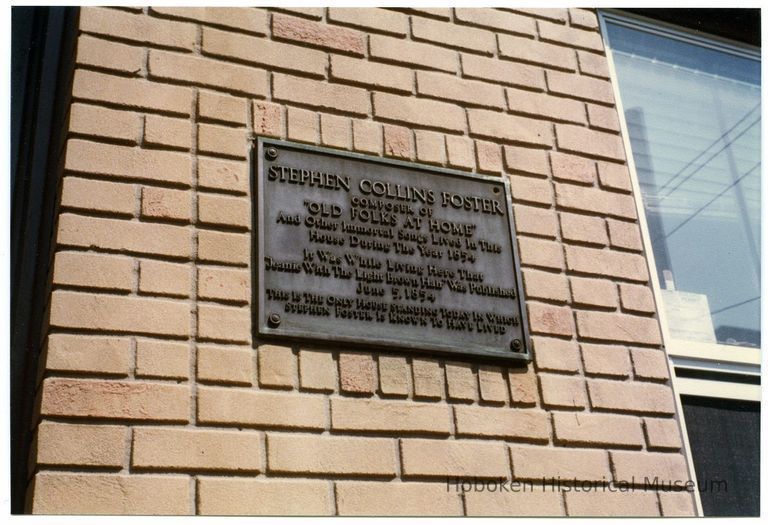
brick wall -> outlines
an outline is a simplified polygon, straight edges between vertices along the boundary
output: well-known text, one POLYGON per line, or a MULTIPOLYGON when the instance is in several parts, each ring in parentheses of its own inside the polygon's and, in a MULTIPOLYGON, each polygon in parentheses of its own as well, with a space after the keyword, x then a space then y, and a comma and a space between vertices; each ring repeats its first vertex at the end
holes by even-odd
POLYGON ((695 511, 689 494, 650 491, 566 493, 542 485, 542 477, 596 481, 689 478, 661 339, 597 16, 591 10, 341 9, 83 8, 81 12, 59 215, 48 334, 30 473, 29 508, 34 513, 335 514, 689 515, 695 511), (508 177, 511 184, 535 359, 527 368, 382 352, 262 345, 252 339, 251 312, 249 138, 261 135, 508 177), (535 491, 501 493, 446 491, 446 476, 532 481, 535 491))

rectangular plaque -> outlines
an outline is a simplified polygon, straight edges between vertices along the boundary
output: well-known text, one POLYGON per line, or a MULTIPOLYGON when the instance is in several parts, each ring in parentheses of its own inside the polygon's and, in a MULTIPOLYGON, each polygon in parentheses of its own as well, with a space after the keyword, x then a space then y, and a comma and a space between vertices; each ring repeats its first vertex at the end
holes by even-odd
POLYGON ((255 234, 256 322, 260 336, 286 338, 492 357, 510 360, 530 360, 531 355, 508 182, 505 178, 480 176, 450 170, 261 138, 256 145, 254 164, 257 228, 255 234))

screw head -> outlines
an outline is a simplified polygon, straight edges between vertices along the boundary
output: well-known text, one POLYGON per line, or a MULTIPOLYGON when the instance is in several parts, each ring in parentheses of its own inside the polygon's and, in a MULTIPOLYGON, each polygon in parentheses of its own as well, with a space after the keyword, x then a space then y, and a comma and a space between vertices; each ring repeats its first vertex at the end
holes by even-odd
POLYGON ((514 339, 511 343, 511 349, 516 352, 518 352, 522 350, 523 345, 521 340, 519 339, 514 339))
POLYGON ((278 157, 278 153, 275 147, 270 147, 265 150, 265 157, 269 160, 274 160, 278 157))
POLYGON ((276 327, 280 324, 281 320, 281 318, 279 314, 275 313, 271 313, 268 317, 268 325, 271 327, 276 327))

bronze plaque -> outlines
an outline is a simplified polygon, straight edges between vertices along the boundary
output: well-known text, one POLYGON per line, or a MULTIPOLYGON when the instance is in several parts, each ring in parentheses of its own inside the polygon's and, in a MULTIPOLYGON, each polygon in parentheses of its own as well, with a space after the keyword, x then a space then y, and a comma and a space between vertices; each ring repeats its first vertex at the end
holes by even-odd
POLYGON ((256 201, 256 229, 254 237, 256 326, 262 338, 293 338, 311 341, 347 343, 357 347, 374 346, 530 361, 531 355, 508 182, 504 178, 490 177, 273 140, 259 139, 254 154, 254 185, 256 201))

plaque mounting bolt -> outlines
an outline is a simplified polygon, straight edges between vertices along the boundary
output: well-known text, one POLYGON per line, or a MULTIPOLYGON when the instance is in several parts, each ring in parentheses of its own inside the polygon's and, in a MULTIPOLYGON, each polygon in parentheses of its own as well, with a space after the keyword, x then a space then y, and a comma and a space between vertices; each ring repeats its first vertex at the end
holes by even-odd
POLYGON ((279 326, 281 319, 280 315, 276 313, 271 313, 268 317, 268 325, 273 328, 279 326))
POLYGON ((514 339, 511 343, 511 348, 513 351, 518 352, 522 350, 522 341, 519 339, 514 339))
POLYGON ((265 150, 265 157, 269 160, 274 160, 278 157, 278 153, 275 147, 270 147, 265 150))

